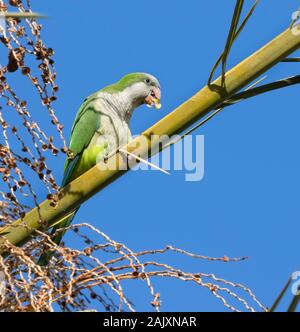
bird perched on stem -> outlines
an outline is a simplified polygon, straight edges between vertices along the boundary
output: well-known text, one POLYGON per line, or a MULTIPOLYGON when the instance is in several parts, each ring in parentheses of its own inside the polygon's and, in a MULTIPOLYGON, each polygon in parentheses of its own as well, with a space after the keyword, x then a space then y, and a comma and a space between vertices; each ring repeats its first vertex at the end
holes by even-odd
MULTIPOLYGON (((109 155, 114 152, 120 147, 125 145, 131 140, 130 121, 133 111, 138 107, 144 104, 150 107, 160 108, 161 90, 159 82, 154 76, 144 73, 133 73, 125 76, 115 83, 106 87, 86 98, 78 111, 73 124, 69 148, 72 154, 72 158, 67 158, 64 169, 64 174, 62 182, 62 186, 64 186, 94 166, 100 161, 105 159, 109 155)), ((66 231, 57 231, 69 226, 79 208, 69 216, 63 219, 52 228, 51 236, 53 241, 58 245, 66 231)), ((50 252, 45 252, 40 258, 38 263, 42 266, 47 264, 52 255, 50 252)))

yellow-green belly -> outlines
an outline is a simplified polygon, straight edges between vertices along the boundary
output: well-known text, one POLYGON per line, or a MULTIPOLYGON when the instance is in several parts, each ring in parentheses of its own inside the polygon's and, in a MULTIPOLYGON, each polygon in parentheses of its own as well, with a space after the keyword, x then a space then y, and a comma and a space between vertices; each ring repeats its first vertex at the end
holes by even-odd
POLYGON ((104 158, 107 148, 107 144, 103 144, 99 145, 93 145, 86 148, 83 152, 79 160, 71 177, 70 181, 71 181, 78 177, 87 171, 91 168, 96 165, 97 161, 99 162, 100 160, 104 158))

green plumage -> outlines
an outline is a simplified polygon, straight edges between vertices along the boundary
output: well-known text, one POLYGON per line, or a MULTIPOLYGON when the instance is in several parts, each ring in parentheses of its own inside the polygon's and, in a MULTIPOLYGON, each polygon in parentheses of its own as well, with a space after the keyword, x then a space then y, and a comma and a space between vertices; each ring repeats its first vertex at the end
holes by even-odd
POLYGON ((127 87, 139 82, 143 81, 146 77, 144 73, 134 73, 126 75, 122 78, 116 83, 108 86, 101 90, 104 92, 113 93, 111 94, 117 93, 122 91, 127 87))
POLYGON ((65 163, 64 172, 64 177, 62 183, 63 186, 70 182, 72 175, 75 176, 75 174, 69 174, 68 169, 73 161, 77 164, 79 160, 75 158, 81 155, 83 151, 89 144, 93 136, 100 126, 100 116, 95 110, 93 103, 97 98, 94 94, 86 99, 78 111, 73 124, 71 132, 71 138, 69 148, 72 152, 73 156, 73 159, 67 159, 65 163))
MULTIPOLYGON (((106 149, 106 145, 88 148, 89 144, 95 133, 101 127, 101 115, 95 111, 93 103, 96 99, 95 94, 86 99, 78 111, 72 127, 71 136, 69 147, 73 154, 71 159, 67 158, 64 167, 64 176, 62 182, 62 186, 66 186, 70 182, 82 174, 95 165, 97 159, 102 152, 104 157, 106 149)), ((56 244, 60 243, 65 231, 56 232, 60 229, 68 227, 71 223, 78 209, 72 214, 72 215, 62 220, 52 228, 52 239, 56 244)), ((40 257, 39 264, 43 266, 47 264, 52 255, 49 251, 40 257)))
MULTIPOLYGON (((145 98, 150 98, 150 105, 152 104, 151 99, 160 88, 160 85, 157 79, 151 75, 142 73, 134 73, 125 76, 115 84, 110 85, 88 97, 82 104, 77 113, 72 127, 69 148, 72 153, 72 157, 66 160, 64 168, 64 174, 61 186, 65 186, 91 168, 108 153, 112 152, 120 145, 126 144, 131 134, 129 127, 129 120, 134 109, 146 102, 145 98)), ((58 245, 66 231, 59 231, 59 229, 68 227, 71 223, 78 209, 73 214, 63 219, 53 227, 51 234, 52 240, 58 245)), ((53 253, 47 252, 42 254, 39 260, 39 265, 46 265, 51 257, 53 253)), ((160 91, 158 96, 160 99, 160 91)))

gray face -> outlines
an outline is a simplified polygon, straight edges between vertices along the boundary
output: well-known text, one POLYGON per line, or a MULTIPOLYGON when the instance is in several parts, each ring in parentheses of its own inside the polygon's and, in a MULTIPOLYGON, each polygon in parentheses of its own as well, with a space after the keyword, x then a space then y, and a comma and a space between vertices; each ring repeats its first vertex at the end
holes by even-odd
POLYGON ((157 78, 152 75, 148 74, 145 73, 144 76, 145 74, 144 82, 145 82, 147 86, 152 87, 158 88, 161 89, 160 83, 159 82, 157 78))
POLYGON ((153 76, 149 74, 140 73, 138 79, 136 79, 134 83, 127 87, 124 91, 128 98, 132 100, 136 105, 140 105, 145 104, 150 107, 154 106, 157 109, 161 108, 160 99, 161 101, 161 89, 159 81, 153 76))

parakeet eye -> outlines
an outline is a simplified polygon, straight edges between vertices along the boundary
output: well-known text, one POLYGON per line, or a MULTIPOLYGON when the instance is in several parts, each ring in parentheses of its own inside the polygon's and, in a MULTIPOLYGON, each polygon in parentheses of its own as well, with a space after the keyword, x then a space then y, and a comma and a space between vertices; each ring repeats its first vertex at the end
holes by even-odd
POLYGON ((146 79, 145 81, 148 85, 149 83, 150 85, 151 81, 150 79, 146 79))

